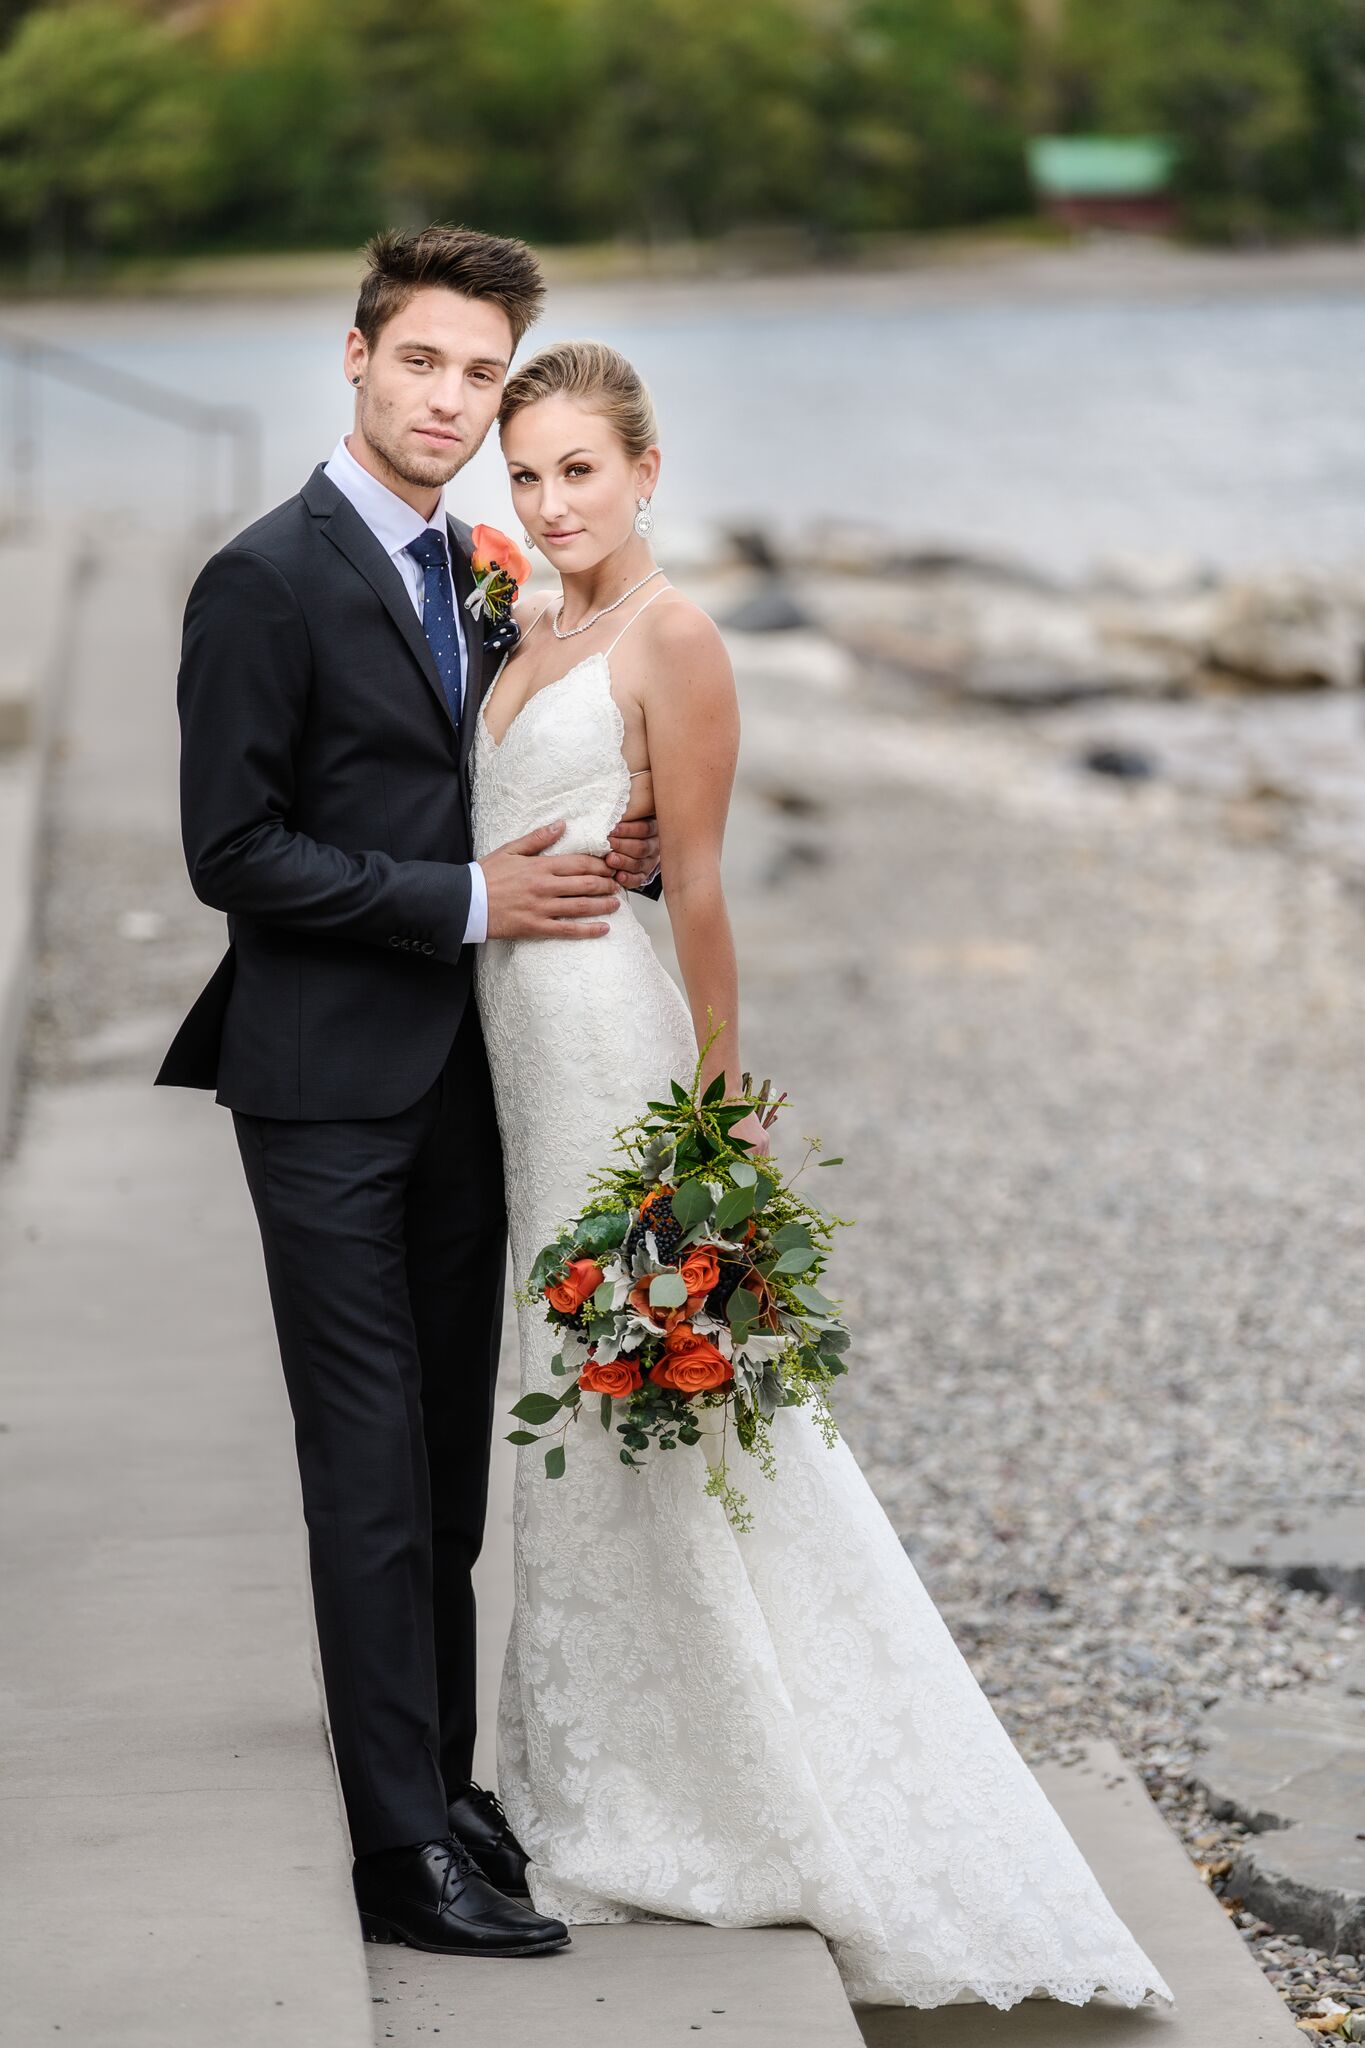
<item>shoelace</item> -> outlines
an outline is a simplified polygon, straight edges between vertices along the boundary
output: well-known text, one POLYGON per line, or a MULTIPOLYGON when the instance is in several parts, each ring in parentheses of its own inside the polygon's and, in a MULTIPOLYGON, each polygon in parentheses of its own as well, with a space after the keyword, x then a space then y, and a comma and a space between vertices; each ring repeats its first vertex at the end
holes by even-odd
POLYGON ((510 1832, 510 1826, 503 1805, 497 1796, 490 1791, 476 1785, 471 1785, 470 1791, 474 1801, 487 1818, 497 1826, 500 1831, 510 1832))
POLYGON ((438 1911, 443 1911, 447 1903, 447 1892, 453 1881, 479 1874, 478 1867, 462 1843, 452 1838, 433 1838, 425 1845, 442 1849, 446 1854, 446 1860, 442 1875, 442 1880, 438 1911))

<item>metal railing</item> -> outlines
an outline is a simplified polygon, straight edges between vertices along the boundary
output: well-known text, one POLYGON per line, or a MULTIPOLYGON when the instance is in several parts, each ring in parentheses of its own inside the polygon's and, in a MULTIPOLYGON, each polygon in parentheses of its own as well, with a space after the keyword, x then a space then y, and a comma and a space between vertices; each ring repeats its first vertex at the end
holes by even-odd
POLYGON ((10 367, 3 439, 8 486, 6 523, 13 529, 26 531, 39 516, 42 417, 39 380, 49 379, 183 429, 191 438, 192 467, 186 483, 190 511, 185 527, 208 534, 225 532, 258 508, 261 488, 261 420, 250 407, 208 404, 45 339, 0 330, 0 358, 10 367), (225 467, 220 458, 225 445, 229 456, 225 467))

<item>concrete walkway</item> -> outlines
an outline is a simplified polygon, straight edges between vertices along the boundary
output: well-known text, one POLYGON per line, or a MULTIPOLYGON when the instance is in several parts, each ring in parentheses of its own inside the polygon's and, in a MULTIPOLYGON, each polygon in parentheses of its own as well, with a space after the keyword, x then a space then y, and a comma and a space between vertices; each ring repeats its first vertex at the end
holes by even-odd
MULTIPOLYGON (((349 1894, 348 1855, 314 1670, 297 1480, 254 1229, 226 1117, 207 1100, 148 1088, 169 1013, 217 952, 218 923, 192 903, 178 866, 172 692, 178 595, 156 554, 129 545, 105 562, 84 603, 60 799, 68 899, 97 906, 126 936, 93 930, 66 998, 78 1009, 89 978, 110 992, 99 1024, 28 1103, 19 1155, 0 1184, 0 1288, 5 1314, 0 1482, 0 1618, 6 1669, 0 1700, 0 1923, 5 1951, 0 2039, 24 2048, 55 2035, 96 2048, 222 2048, 228 2043, 355 2048, 367 2042, 590 2043, 841 2044, 860 2038, 823 1942, 802 1928, 737 1932, 670 1926, 580 1929, 567 1955, 494 1969, 360 1944, 349 1894), (154 914, 108 894, 116 847, 164 893, 154 914), (166 932, 133 971, 126 963, 159 918, 166 932)), ((1043 1781, 1122 1914, 1173 1982, 1177 2013, 1030 2002, 1003 2016, 979 2006, 861 2016, 868 2041, 972 2043, 1006 2031, 1018 2043, 1266 2042, 1287 2037, 1291 2021, 1132 1773, 1102 1744, 1081 1769, 1044 1768, 1043 1781)), ((483 1776, 491 1783, 492 1705, 508 1617, 511 1451, 500 1441, 482 1584, 483 1776)))
MULTIPOLYGON (((34 1090, 26 1103, 19 1154, 0 1180, 0 1298, 3 1302, 0 1432, 0 1838, 0 2039, 21 2048, 54 2038, 95 2048, 360 2047, 370 2040, 370 2005, 350 1894, 346 1842, 315 1681, 296 1471, 255 1232, 227 1118, 206 1099, 149 1088, 150 1045, 132 1075, 34 1090)), ((173 690, 176 595, 157 556, 122 550, 96 579, 83 606, 59 804, 79 847, 136 827, 176 859, 173 690)), ((78 885, 98 897, 103 882, 96 862, 78 885)))

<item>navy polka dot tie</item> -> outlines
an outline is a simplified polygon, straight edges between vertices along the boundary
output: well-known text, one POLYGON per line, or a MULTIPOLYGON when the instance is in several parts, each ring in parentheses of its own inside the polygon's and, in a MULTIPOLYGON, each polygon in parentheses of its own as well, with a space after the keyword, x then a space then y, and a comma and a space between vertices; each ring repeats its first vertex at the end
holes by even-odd
POLYGON ((424 579, 422 622, 441 680, 453 723, 459 724, 462 694, 460 638, 453 607, 446 545, 443 536, 433 528, 429 528, 404 548, 422 567, 424 579))

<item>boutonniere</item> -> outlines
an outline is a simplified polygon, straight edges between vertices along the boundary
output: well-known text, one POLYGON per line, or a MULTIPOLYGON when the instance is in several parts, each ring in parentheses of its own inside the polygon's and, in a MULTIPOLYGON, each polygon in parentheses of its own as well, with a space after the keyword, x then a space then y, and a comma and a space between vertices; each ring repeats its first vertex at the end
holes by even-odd
POLYGON ((516 644, 520 630, 511 613, 532 570, 528 559, 505 534, 490 525, 482 524, 473 527, 471 557, 474 586, 464 605, 475 620, 484 622, 484 645, 487 650, 500 651, 516 644))

